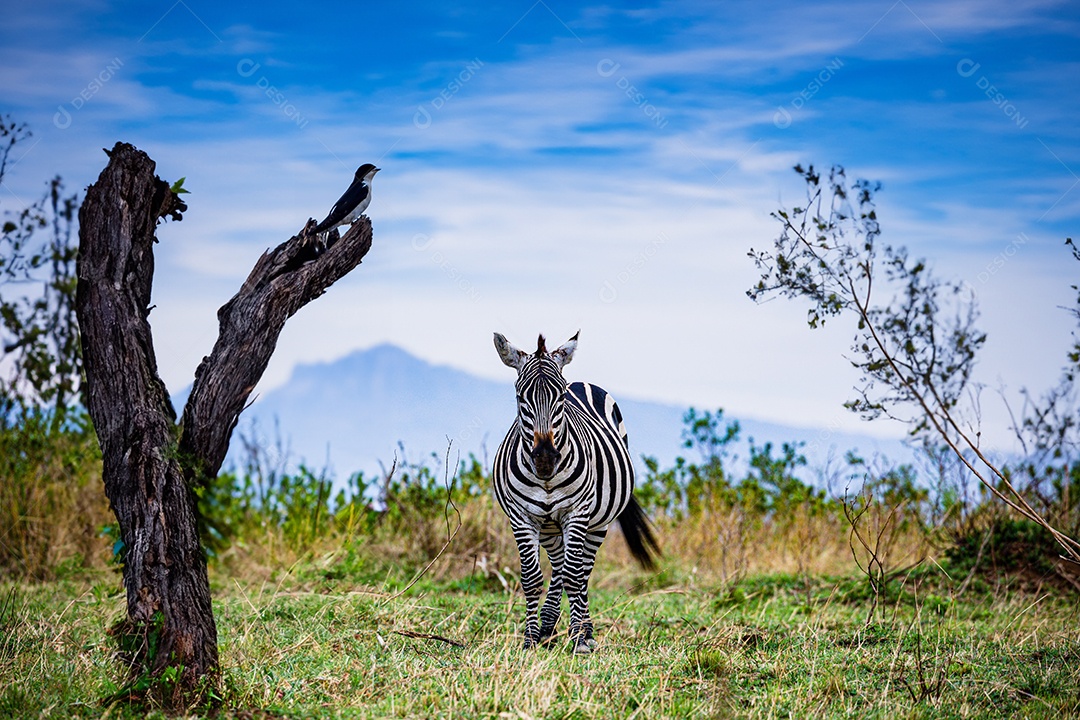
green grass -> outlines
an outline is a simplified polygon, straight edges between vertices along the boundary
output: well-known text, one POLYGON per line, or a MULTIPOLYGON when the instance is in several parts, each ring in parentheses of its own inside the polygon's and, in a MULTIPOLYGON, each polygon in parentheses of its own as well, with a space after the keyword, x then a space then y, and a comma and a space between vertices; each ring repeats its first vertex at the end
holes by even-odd
MULTIPOLYGON (((600 646, 592 656, 573 656, 563 636, 555 646, 524 653, 519 646, 523 599, 480 575, 439 583, 423 580, 395 598, 407 579, 392 569, 380 577, 348 578, 309 563, 281 573, 274 583, 250 583, 218 574, 214 577, 216 613, 223 669, 221 717, 511 717, 515 718, 700 717, 936 717, 1080 717, 1080 613, 1075 598, 1037 592, 975 593, 954 600, 928 580, 917 593, 909 584, 868 626, 866 593, 859 578, 800 578, 788 575, 758 576, 726 588, 699 584, 692 575, 662 583, 621 573, 600 574, 591 602, 600 646)), ((0 717, 141 717, 144 713, 122 705, 103 707, 99 700, 115 692, 123 677, 106 630, 125 612, 117 575, 103 572, 14 589, 5 585, 0 646, 0 717)))

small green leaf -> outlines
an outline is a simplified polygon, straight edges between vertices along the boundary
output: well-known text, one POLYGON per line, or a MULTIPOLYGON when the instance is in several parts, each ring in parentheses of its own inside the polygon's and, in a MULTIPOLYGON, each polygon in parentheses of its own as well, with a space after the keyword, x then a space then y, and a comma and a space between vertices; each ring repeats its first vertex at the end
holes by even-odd
POLYGON ((171 185, 170 190, 175 194, 190 194, 190 192, 182 187, 186 179, 185 175, 171 185))

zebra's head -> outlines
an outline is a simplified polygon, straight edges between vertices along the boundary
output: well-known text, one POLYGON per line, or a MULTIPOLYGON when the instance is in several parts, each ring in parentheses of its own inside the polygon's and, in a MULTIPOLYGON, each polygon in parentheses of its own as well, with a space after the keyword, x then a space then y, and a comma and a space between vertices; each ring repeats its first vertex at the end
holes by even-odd
POLYGON ((542 479, 550 479, 555 473, 562 455, 562 423, 564 412, 564 400, 567 384, 562 374, 562 368, 571 361, 577 345, 578 333, 562 346, 551 352, 547 351, 543 335, 539 336, 536 352, 530 354, 515 347, 501 334, 495 332, 494 339, 495 346, 503 363, 519 372, 515 386, 517 401, 519 427, 536 475, 542 479))

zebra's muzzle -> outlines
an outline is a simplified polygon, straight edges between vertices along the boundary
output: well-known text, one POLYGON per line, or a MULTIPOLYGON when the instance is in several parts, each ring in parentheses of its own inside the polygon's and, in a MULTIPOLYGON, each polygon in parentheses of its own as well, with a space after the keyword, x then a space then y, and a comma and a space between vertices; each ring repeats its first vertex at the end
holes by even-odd
POLYGON ((554 475, 560 459, 560 454, 554 445, 551 432, 542 435, 538 433, 534 438, 533 448, 530 452, 536 475, 542 479, 549 479, 554 475))

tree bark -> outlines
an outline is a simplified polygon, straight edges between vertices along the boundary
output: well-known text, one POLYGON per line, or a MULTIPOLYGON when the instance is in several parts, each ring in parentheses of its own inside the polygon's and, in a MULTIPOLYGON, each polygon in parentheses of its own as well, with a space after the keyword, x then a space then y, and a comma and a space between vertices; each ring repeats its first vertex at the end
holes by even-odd
POLYGON ((370 221, 363 216, 343 237, 314 262, 302 262, 310 246, 306 244, 306 234, 316 225, 313 221, 296 237, 261 256, 237 294, 218 311, 219 335, 211 354, 203 359, 196 372, 194 385, 183 414, 183 433, 180 443, 181 453, 193 459, 191 469, 208 478, 216 475, 227 452, 231 433, 253 389, 265 370, 286 321, 307 303, 322 295, 327 288, 358 265, 371 246, 372 236, 370 221))
POLYGON ((196 484, 215 476, 227 452, 230 435, 250 393, 264 371, 286 319, 361 262, 371 243, 371 224, 364 218, 324 255, 313 257, 310 220, 301 234, 264 253, 235 297, 219 310, 220 335, 211 355, 203 359, 185 410, 182 433, 165 387, 159 376, 149 323, 156 224, 167 215, 179 221, 186 206, 155 173, 155 162, 129 144, 117 143, 97 182, 88 188, 80 213, 77 307, 86 376, 86 401, 102 450, 104 487, 118 521, 124 548, 123 577, 127 600, 127 621, 121 624, 121 646, 129 652, 132 678, 160 678, 167 668, 177 668, 173 683, 158 684, 158 690, 170 693, 165 702, 187 701, 215 685, 218 671, 217 639, 205 558, 198 535, 196 484))

